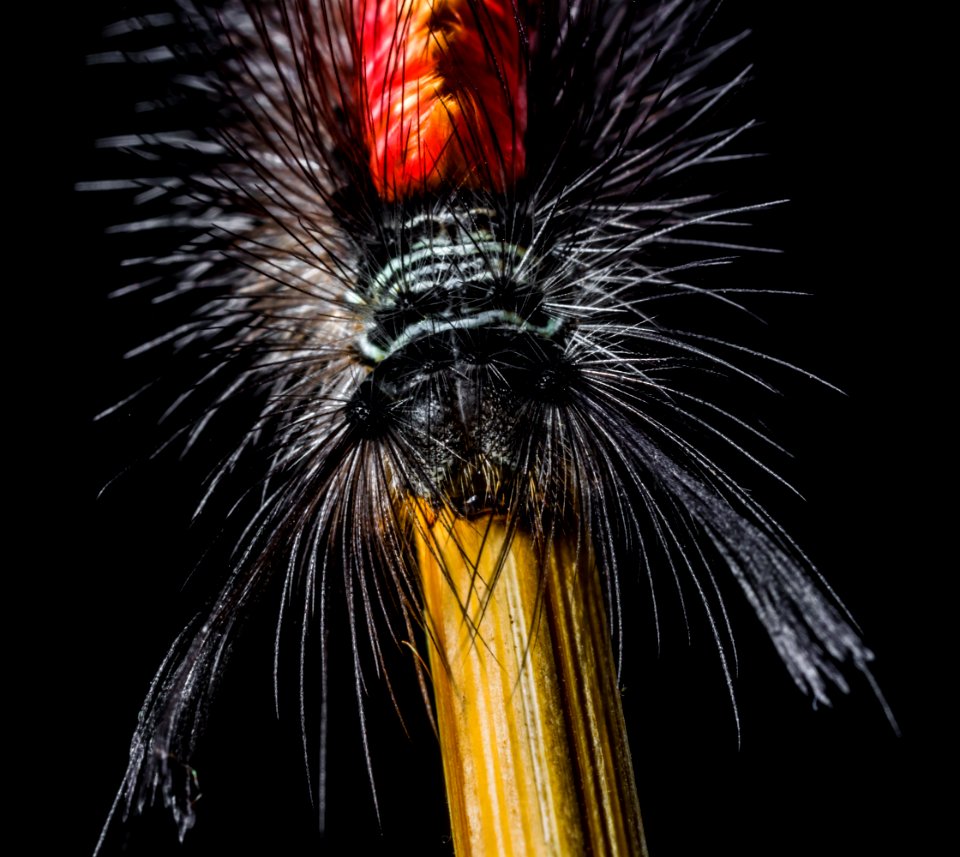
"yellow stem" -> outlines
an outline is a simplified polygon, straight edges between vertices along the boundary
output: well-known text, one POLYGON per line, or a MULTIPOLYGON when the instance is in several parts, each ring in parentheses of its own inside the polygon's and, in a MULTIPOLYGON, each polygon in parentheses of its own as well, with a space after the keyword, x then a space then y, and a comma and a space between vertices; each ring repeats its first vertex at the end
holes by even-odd
POLYGON ((563 538, 543 548, 527 532, 511 532, 503 518, 492 514, 470 519, 417 506, 417 543, 438 725, 455 849, 457 856, 646 855, 612 652, 596 567, 563 538))

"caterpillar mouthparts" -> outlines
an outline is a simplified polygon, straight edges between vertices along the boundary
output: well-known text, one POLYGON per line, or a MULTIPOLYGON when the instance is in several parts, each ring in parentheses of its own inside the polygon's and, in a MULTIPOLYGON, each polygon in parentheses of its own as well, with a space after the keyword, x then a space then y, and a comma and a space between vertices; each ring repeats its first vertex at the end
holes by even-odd
POLYGON ((170 648, 150 688, 131 743, 128 769, 96 851, 109 848, 121 817, 160 801, 172 811, 181 839, 196 821, 201 767, 193 767, 214 695, 242 629, 265 602, 278 613, 273 671, 278 709, 294 672, 303 752, 321 821, 330 790, 324 769, 331 742, 331 676, 348 663, 367 775, 379 808, 368 698, 376 674, 400 715, 396 653, 413 652, 405 666, 439 736, 456 853, 646 853, 622 708, 618 656, 642 615, 659 643, 663 591, 674 589, 685 623, 699 604, 732 701, 736 659, 725 599, 739 591, 798 688, 820 704, 848 688, 848 666, 870 677, 871 651, 801 549, 765 509, 743 472, 779 480, 763 457, 775 444, 737 407, 794 368, 724 335, 723 312, 740 310, 742 286, 717 275, 744 247, 729 235, 775 202, 725 201, 716 189, 753 123, 723 118, 747 74, 733 62, 741 37, 715 38, 713 2, 502 3, 497 0, 227 0, 213 4, 157 1, 161 6, 112 24, 93 65, 120 64, 146 87, 134 111, 143 127, 100 140, 120 174, 91 185, 130 193, 129 218, 111 228, 129 247, 130 292, 181 310, 173 325, 130 353, 170 355, 181 388, 164 407, 158 456, 177 444, 210 463, 197 513, 221 515, 225 550, 211 554, 219 582, 170 648))

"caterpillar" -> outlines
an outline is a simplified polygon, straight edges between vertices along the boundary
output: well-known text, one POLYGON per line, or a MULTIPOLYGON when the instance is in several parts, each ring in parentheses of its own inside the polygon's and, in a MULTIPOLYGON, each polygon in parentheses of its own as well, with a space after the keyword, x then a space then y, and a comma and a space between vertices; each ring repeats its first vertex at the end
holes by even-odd
MULTIPOLYGON (((790 368, 710 329, 710 317, 736 311, 742 288, 724 270, 741 248, 732 219, 751 218, 771 205, 767 200, 718 201, 718 173, 735 171, 749 121, 720 121, 747 78, 734 59, 740 37, 715 38, 711 4, 448 4, 429 8, 431 40, 463 28, 476 54, 462 58, 453 35, 442 51, 453 95, 413 123, 439 123, 439 148, 425 135, 413 154, 390 155, 389 131, 410 139, 410 126, 383 127, 378 108, 403 98, 386 90, 413 72, 396 58, 421 9, 417 4, 228 3, 207 7, 184 4, 120 21, 108 35, 122 46, 99 53, 94 63, 140 62, 163 96, 139 102, 148 129, 104 138, 101 145, 131 151, 149 169, 114 186, 138 193, 140 212, 113 229, 139 249, 129 253, 130 281, 178 322, 156 321, 157 334, 134 352, 170 349, 178 364, 146 398, 166 399, 160 447, 215 446, 198 510, 228 521, 203 570, 228 569, 168 655, 143 710, 117 806, 136 809, 157 798, 170 806, 182 835, 194 822, 196 743, 237 631, 266 602, 278 614, 276 673, 282 677, 292 647, 298 688, 317 675, 316 705, 302 689, 299 700, 304 742, 319 807, 329 800, 323 777, 330 674, 337 627, 362 716, 375 672, 393 689, 400 681, 387 650, 420 647, 412 672, 430 706, 422 596, 412 539, 418 525, 401 501, 411 496, 470 520, 491 510, 542 545, 568 529, 579 550, 596 557, 615 651, 641 603, 655 628, 671 589, 685 614, 699 604, 731 686, 732 646, 726 616, 727 572, 749 600, 798 686, 823 703, 831 684, 846 691, 843 662, 865 672, 872 655, 800 550, 741 483, 740 470, 776 481, 754 449, 775 448, 727 403, 763 388, 790 368), (204 126, 170 124, 209 110, 204 126)), ((367 747, 358 757, 375 783, 376 754, 367 747)))

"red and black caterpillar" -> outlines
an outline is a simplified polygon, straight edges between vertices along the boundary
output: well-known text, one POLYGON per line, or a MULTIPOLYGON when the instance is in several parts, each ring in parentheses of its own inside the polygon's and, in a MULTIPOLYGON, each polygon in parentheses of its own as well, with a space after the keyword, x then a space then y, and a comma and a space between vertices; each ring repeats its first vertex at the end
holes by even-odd
POLYGON ((658 622, 655 592, 672 588, 701 600, 727 672, 728 632, 717 571, 733 576, 799 687, 824 703, 831 683, 845 690, 844 661, 864 670, 871 655, 797 547, 728 468, 761 463, 752 450, 769 442, 711 392, 718 374, 762 389, 781 365, 711 331, 698 307, 684 320, 683 304, 731 306, 740 286, 713 285, 711 275, 741 249, 730 235, 733 222, 769 204, 718 198, 723 166, 741 147, 750 122, 723 123, 724 108, 747 77, 729 61, 741 38, 712 36, 710 3, 440 4, 430 12, 429 33, 470 30, 468 56, 440 51, 453 68, 452 105, 440 106, 441 149, 424 158, 393 154, 378 111, 396 73, 403 84, 411 70, 369 58, 381 43, 371 9, 393 10, 378 23, 395 55, 414 5, 288 2, 179 5, 116 23, 98 62, 140 59, 175 63, 172 88, 151 102, 158 128, 104 140, 162 167, 124 180, 144 198, 143 213, 116 231, 159 234, 149 255, 133 259, 131 280, 156 298, 168 295, 188 306, 181 323, 148 344, 176 352, 190 379, 170 410, 183 420, 166 441, 197 446, 213 431, 223 452, 200 507, 214 501, 222 484, 245 483, 233 517, 241 521, 223 586, 174 644, 147 698, 119 803, 135 807, 158 796, 171 807, 182 834, 194 823, 192 760, 208 702, 236 633, 255 601, 272 592, 282 613, 278 641, 292 629, 303 651, 315 645, 326 673, 328 612, 345 611, 362 720, 362 673, 382 668, 388 643, 417 640, 419 598, 398 498, 410 494, 470 512, 495 508, 527 527, 573 527, 598 555, 618 643, 627 604, 658 622), (183 104, 210 111, 202 130, 170 126, 183 104), (242 425, 224 425, 223 413, 245 415, 242 425), (157 47, 142 48, 144 33, 156 35, 157 47))

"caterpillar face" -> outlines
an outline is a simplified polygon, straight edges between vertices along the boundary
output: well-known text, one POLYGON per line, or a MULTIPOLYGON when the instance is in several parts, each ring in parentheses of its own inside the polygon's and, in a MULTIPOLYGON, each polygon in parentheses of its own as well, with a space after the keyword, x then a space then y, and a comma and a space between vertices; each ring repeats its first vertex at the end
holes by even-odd
POLYGON ((348 420, 368 438, 393 434, 403 439, 405 484, 396 487, 433 501, 472 511, 508 506, 514 486, 523 479, 525 439, 539 432, 535 403, 561 399, 569 383, 561 380, 570 362, 565 354, 574 322, 567 311, 553 305, 561 291, 544 264, 525 248, 508 240, 494 210, 468 209, 411 217, 400 224, 394 254, 368 276, 350 300, 365 321, 355 344, 362 362, 371 367, 347 405, 348 420))

